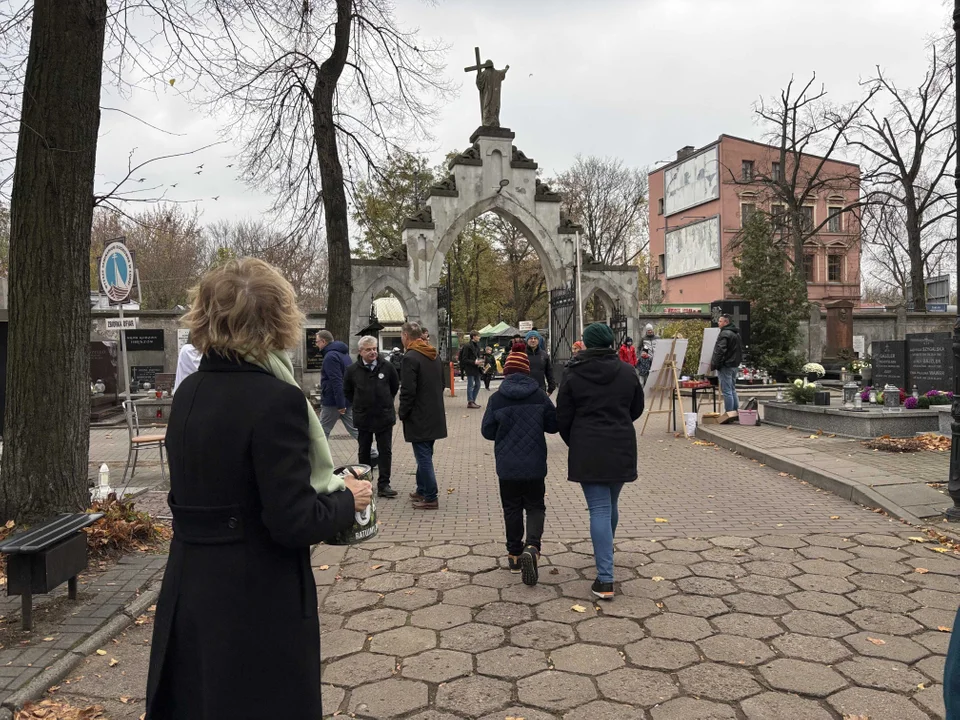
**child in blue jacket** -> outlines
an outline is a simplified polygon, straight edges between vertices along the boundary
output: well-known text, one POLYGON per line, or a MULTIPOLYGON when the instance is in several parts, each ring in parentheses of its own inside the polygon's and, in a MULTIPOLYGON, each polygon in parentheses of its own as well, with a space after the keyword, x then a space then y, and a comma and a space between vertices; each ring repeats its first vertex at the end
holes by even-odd
POLYGON ((530 366, 526 350, 521 342, 513 346, 504 366, 504 381, 488 402, 482 422, 481 431, 484 438, 495 441, 496 466, 505 521, 509 569, 515 573, 522 573, 523 583, 534 586, 538 580, 538 564, 545 519, 545 480, 547 472, 547 452, 545 433, 558 433, 556 408, 538 382, 530 376, 530 366), (526 512, 526 538, 524 542, 524 512, 526 512))

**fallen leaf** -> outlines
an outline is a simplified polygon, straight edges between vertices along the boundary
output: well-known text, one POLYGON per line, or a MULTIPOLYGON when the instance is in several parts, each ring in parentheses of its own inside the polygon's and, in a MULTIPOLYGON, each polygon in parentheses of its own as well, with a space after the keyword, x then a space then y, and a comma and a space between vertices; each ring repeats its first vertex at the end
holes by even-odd
POLYGON ((586 608, 584 606, 577 604, 576 604, 571 607, 572 611, 580 613, 584 613, 586 612, 586 608))
POLYGON ((654 576, 650 579, 655 582, 660 582, 664 580, 665 579, 661 576, 654 576))
POLYGON ((99 649, 95 651, 98 656, 104 656, 108 653, 105 650, 99 649))
POLYGON ((829 516, 831 520, 835 520, 840 519, 840 516, 836 515, 829 516))
POLYGON ((376 570, 381 568, 384 566, 381 564, 376 564, 378 565, 374 565, 369 569, 376 570))
POLYGON ((920 683, 916 686, 919 690, 923 690, 927 688, 926 687, 925 683, 920 683))
POLYGON ((781 472, 777 474, 781 477, 788 477, 788 473, 784 472, 781 472))
POLYGON ((937 547, 936 547, 929 548, 935 552, 942 553, 947 553, 951 552, 951 548, 937 547))
POLYGON ((655 523, 667 523, 670 521, 667 519, 658 517, 654 519, 655 523))
POLYGON ((111 658, 108 664, 110 668, 111 667, 114 667, 119 664, 119 660, 115 658, 111 658))
POLYGON ((919 574, 926 574, 930 571, 928 569, 920 567, 916 568, 915 567, 915 572, 919 574))
POLYGON ((874 638, 868 637, 868 641, 875 645, 881 646, 886 644, 887 643, 883 640, 878 638, 874 638))
POLYGON ((448 494, 452 494, 455 490, 455 488, 448 488, 447 491, 448 494))
POLYGON ((939 626, 938 625, 937 630, 941 632, 952 632, 952 628, 947 626, 939 626))
POLYGON ((49 642, 54 640, 54 638, 52 637, 44 637, 43 640, 45 642, 49 642))
POLYGON ((912 536, 907 538, 908 540, 919 543, 923 543, 927 542, 927 538, 922 537, 918 536, 912 536))
POLYGON ((559 569, 557 568, 552 568, 549 572, 549 574, 554 575, 560 574, 559 573, 559 569))
POLYGON ((126 696, 121 696, 119 699, 121 703, 126 704, 130 703, 131 698, 126 696))
POLYGON ((155 612, 157 608, 157 606, 156 605, 152 605, 148 607, 148 612, 155 612))

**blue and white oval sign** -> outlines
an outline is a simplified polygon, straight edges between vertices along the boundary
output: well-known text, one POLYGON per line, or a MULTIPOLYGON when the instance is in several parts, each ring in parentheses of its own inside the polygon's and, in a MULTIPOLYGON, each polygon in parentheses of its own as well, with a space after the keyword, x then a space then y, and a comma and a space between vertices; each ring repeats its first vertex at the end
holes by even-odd
POLYGON ((106 246, 101 257, 100 268, 100 284, 105 294, 114 302, 122 302, 127 299, 133 286, 134 276, 134 268, 132 255, 123 241, 113 241, 106 246))

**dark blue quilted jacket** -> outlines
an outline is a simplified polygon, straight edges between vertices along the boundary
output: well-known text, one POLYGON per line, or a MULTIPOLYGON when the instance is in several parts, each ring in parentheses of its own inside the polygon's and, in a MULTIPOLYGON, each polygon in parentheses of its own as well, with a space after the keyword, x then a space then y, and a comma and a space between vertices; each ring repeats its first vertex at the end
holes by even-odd
POLYGON ((496 471, 499 478, 507 480, 532 480, 545 478, 547 473, 547 450, 544 433, 558 433, 556 408, 537 381, 527 375, 511 374, 505 378, 498 391, 494 393, 487 404, 481 427, 482 436, 495 442, 496 471))

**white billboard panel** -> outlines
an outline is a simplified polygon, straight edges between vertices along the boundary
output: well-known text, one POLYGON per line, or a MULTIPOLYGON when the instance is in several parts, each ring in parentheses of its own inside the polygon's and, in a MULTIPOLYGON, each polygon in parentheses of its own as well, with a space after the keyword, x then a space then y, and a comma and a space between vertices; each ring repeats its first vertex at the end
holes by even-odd
POLYGON ((719 215, 666 232, 665 253, 666 277, 669 279, 691 274, 717 269, 721 267, 721 248, 720 219, 719 215))
POLYGON ((718 199, 720 190, 719 146, 715 145, 664 171, 664 213, 670 215, 706 202, 718 199))

